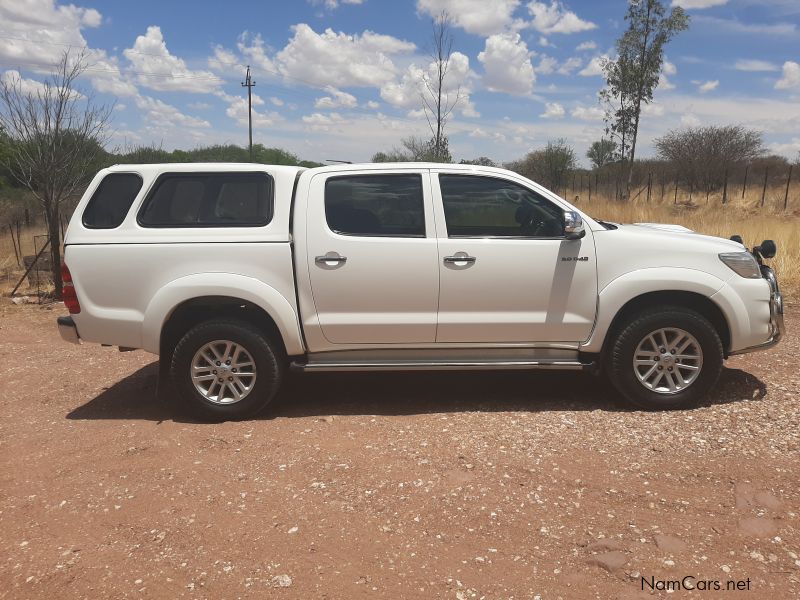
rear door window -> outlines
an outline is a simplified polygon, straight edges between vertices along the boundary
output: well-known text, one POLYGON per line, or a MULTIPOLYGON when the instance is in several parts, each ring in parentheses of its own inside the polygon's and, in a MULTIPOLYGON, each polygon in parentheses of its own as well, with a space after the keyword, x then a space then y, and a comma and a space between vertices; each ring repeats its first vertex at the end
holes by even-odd
POLYGON ((138 174, 130 173, 110 173, 104 177, 92 195, 82 215, 82 221, 84 226, 91 229, 110 229, 118 227, 123 221, 142 186, 143 180, 138 174))
POLYGON ((271 222, 273 211, 273 180, 267 173, 176 173, 160 175, 139 214, 139 223, 146 227, 223 227, 262 226, 271 222))
POLYGON ((424 205, 421 174, 386 174, 382 175, 359 175, 331 177, 325 183, 325 214, 329 229, 337 234, 359 236, 407 237, 425 237, 424 205))

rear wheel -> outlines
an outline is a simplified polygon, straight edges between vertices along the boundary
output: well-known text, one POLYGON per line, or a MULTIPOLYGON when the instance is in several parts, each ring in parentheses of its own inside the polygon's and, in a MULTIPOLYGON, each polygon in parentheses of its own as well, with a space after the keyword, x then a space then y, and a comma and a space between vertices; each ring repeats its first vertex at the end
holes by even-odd
POLYGON ((607 372, 612 383, 632 405, 646 409, 675 409, 693 406, 705 396, 718 379, 723 365, 723 350, 719 335, 711 323, 699 313, 686 308, 664 306, 643 311, 636 316, 633 321, 621 328, 612 339, 607 359, 607 372))
POLYGON ((200 419, 213 421, 242 419, 252 417, 268 405, 275 395, 280 385, 284 368, 281 351, 275 343, 248 324, 238 321, 216 320, 203 323, 189 330, 177 344, 172 355, 170 374, 179 400, 183 407, 200 419))

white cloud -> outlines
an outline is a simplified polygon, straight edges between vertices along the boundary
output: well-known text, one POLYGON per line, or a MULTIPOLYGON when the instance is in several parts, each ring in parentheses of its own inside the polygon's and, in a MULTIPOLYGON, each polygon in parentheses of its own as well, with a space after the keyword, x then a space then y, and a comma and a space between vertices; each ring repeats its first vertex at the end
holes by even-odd
POLYGON ((545 108, 545 112, 540 115, 543 118, 562 118, 565 114, 565 109, 561 104, 557 103, 546 103, 545 108))
POLYGON ((792 61, 787 61, 783 63, 782 72, 782 78, 775 83, 775 89, 788 89, 800 87, 800 63, 792 61))
POLYGON ((698 85, 698 91, 701 93, 707 93, 715 90, 719 85, 719 80, 710 80, 709 81, 703 82, 698 85))
POLYGON ((376 109, 380 107, 380 103, 379 103, 375 101, 368 101, 365 106, 370 109, 376 109))
POLYGON ((137 73, 137 80, 140 85, 159 91, 178 91, 190 93, 210 93, 222 83, 221 79, 209 71, 190 70, 184 60, 171 54, 167 48, 160 27, 156 26, 149 26, 144 35, 137 36, 133 47, 122 51, 137 73))
POLYGON ((365 31, 361 34, 351 35, 327 29, 322 33, 317 33, 307 24, 301 23, 293 26, 294 35, 287 45, 275 57, 279 70, 286 78, 299 80, 313 86, 362 87, 379 87, 394 79, 397 70, 391 59, 391 55, 408 53, 416 49, 414 44, 391 36, 365 31))
POLYGON ((543 75, 547 75, 552 73, 557 65, 557 60, 551 57, 544 55, 542 55, 539 62, 535 68, 535 72, 543 75))
POLYGON ((677 67, 669 61, 665 59, 662 65, 662 69, 658 81, 657 88, 663 91, 668 90, 675 89, 675 85, 669 81, 668 76, 673 76, 677 74, 677 67))
POLYGON ((302 117, 302 121, 307 124, 309 129, 313 131, 329 131, 332 126, 340 124, 344 122, 344 119, 337 113, 333 112, 328 114, 316 113, 302 117))
POLYGON ((534 1, 527 4, 529 12, 533 18, 530 23, 531 27, 544 34, 552 34, 557 33, 568 34, 595 29, 597 25, 591 22, 582 20, 573 12, 568 10, 557 0, 552 0, 549 6, 543 2, 534 1))
POLYGON ((484 65, 483 85, 491 91, 523 96, 531 94, 535 80, 535 72, 530 60, 532 55, 527 46, 518 33, 494 34, 485 40, 485 49, 478 56, 478 60, 484 65))
MULTIPOLYGON (((410 109, 421 109, 423 94, 430 99, 430 93, 424 81, 432 82, 436 76, 436 62, 430 62, 426 70, 411 64, 400 79, 383 85, 380 90, 381 99, 396 107, 410 109)), ((469 97, 470 88, 469 83, 474 76, 469 67, 469 57, 459 52, 452 52, 447 72, 444 79, 442 88, 445 95, 443 104, 450 104, 459 97, 457 108, 464 116, 471 117, 478 115, 469 97)))
POLYGON ((132 96, 136 94, 136 87, 120 73, 117 59, 109 57, 105 50, 90 48, 82 33, 82 29, 99 27, 102 22, 102 15, 96 10, 77 7, 73 5, 59 6, 52 0, 0 0, 0 37, 0 60, 10 65, 21 64, 31 64, 31 70, 40 73, 49 73, 60 60, 65 51, 71 50, 73 59, 78 56, 77 48, 86 48, 85 62, 90 68, 84 75, 98 91, 119 96, 132 96))
POLYGON ((679 6, 686 9, 704 9, 716 6, 719 6, 727 4, 728 0, 672 0, 671 6, 679 6))
POLYGON ((592 121, 601 121, 604 116, 604 112, 601 108, 596 106, 586 107, 578 105, 570 113, 572 117, 583 120, 592 121))
POLYGON ((680 120, 681 124, 687 127, 697 127, 701 125, 701 121, 695 114, 691 113, 687 113, 682 116, 680 120))
POLYGON ((662 116, 665 114, 665 110, 664 106, 656 102, 642 104, 641 108, 642 114, 649 116, 662 116))
POLYGON ((792 158, 797 157, 800 152, 800 137, 793 137, 788 143, 774 143, 769 145, 770 150, 775 153, 781 155, 792 158))
POLYGON ((462 115, 463 116, 469 118, 479 118, 481 115, 477 110, 472 100, 468 96, 461 100, 458 107, 462 115))
POLYGON ((444 10, 453 20, 454 24, 469 33, 486 36, 502 32, 514 24, 513 13, 520 4, 520 0, 495 0, 491 2, 484 0, 417 0, 417 10, 434 18, 439 17, 444 10))
POLYGON ((178 127, 184 128, 210 128, 211 126, 208 121, 190 116, 183 113, 175 107, 155 98, 140 95, 135 98, 135 103, 138 108, 146 113, 145 116, 150 127, 158 128, 171 129, 178 127))
POLYGON ((583 64, 583 60, 579 57, 571 57, 561 64, 558 69, 558 73, 564 75, 570 75, 575 69, 579 68, 583 64))
POLYGON ((207 59, 209 68, 216 72, 224 74, 229 73, 233 70, 241 70, 244 66, 241 60, 231 51, 220 45, 215 45, 213 49, 213 55, 207 59))
POLYGON ((239 51, 247 60, 253 70, 271 75, 277 74, 277 68, 272 59, 268 56, 266 47, 263 40, 259 34, 253 35, 249 32, 245 31, 239 37, 237 43, 237 47, 239 51))
POLYGON ((587 41, 580 44, 576 47, 576 51, 581 51, 592 50, 597 48, 597 46, 596 42, 592 41, 587 41))
POLYGON ((308 0, 313 5, 324 5, 326 9, 333 10, 338 8, 340 4, 351 5, 358 5, 362 4, 365 0, 308 0))
POLYGON ((281 99, 273 96, 269 98, 270 102, 274 105, 280 107, 284 106, 285 102, 281 99))
POLYGON ((544 36, 540 36, 538 42, 541 47, 553 47, 553 44, 544 36))
POLYGON ((22 77, 19 71, 15 70, 10 70, 3 72, 0 76, 0 81, 9 86, 17 88, 23 95, 34 95, 42 92, 46 89, 43 83, 39 81, 22 77))
POLYGON ((756 72, 763 72, 778 71, 779 67, 771 62, 755 59, 740 59, 736 61, 734 68, 739 71, 756 72))
POLYGON ((339 90, 332 86, 326 86, 325 91, 330 95, 316 99, 314 107, 320 109, 328 109, 340 107, 349 108, 353 108, 357 106, 357 100, 355 96, 346 92, 339 90))
POLYGON ((603 63, 609 58, 606 56, 597 56, 592 58, 585 68, 581 70, 578 74, 582 76, 603 76, 603 63))
POLYGON ((709 29, 717 31, 724 31, 734 33, 764 35, 793 35, 797 30, 797 24, 789 22, 778 22, 766 24, 762 23, 744 23, 735 19, 730 19, 715 17, 704 15, 697 15, 692 18, 694 23, 709 25, 709 29))
POLYGON ((101 13, 93 9, 80 8, 73 5, 59 6, 52 0, 5 0, 0 3, 0 32, 7 37, 0 38, 0 58, 5 61, 22 60, 39 63, 52 64, 57 62, 69 45, 83 47, 88 45, 82 35, 81 30, 88 27, 98 27, 102 21, 101 13))
POLYGON ((208 110, 212 106, 208 103, 204 102, 193 102, 186 105, 193 110, 208 110))

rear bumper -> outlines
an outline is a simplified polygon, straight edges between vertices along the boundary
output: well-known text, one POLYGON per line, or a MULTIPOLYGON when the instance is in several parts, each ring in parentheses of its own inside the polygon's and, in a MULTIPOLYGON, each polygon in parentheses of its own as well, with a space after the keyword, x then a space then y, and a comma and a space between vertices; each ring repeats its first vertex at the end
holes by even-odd
POLYGON ((80 338, 78 334, 77 328, 71 316, 63 316, 57 318, 57 322, 59 333, 62 339, 68 342, 76 344, 80 344, 80 338))
POLYGON ((733 355, 742 354, 767 349, 777 344, 785 336, 785 326, 783 300, 775 274, 769 267, 762 266, 761 271, 770 288, 770 298, 769 302, 770 318, 769 324, 770 330, 770 337, 766 342, 753 346, 734 351, 729 354, 733 355))

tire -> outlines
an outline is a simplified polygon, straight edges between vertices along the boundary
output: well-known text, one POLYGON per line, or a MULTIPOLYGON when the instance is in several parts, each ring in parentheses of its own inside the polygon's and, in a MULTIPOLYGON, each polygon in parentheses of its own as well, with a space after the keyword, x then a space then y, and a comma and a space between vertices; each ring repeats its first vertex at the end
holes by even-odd
POLYGON ((179 406, 200 420, 214 422, 246 419, 254 416, 268 405, 279 389, 285 369, 285 361, 281 347, 248 323, 234 320, 213 320, 199 324, 188 331, 175 346, 170 365, 170 376, 179 406))
POLYGON ((628 324, 623 324, 612 336, 606 358, 606 371, 612 384, 630 404, 645 410, 669 410, 693 407, 706 395, 718 380, 724 361, 722 342, 716 330, 706 318, 691 309, 674 306, 659 306, 639 312, 628 324), (647 361, 652 361, 652 368, 647 361))

